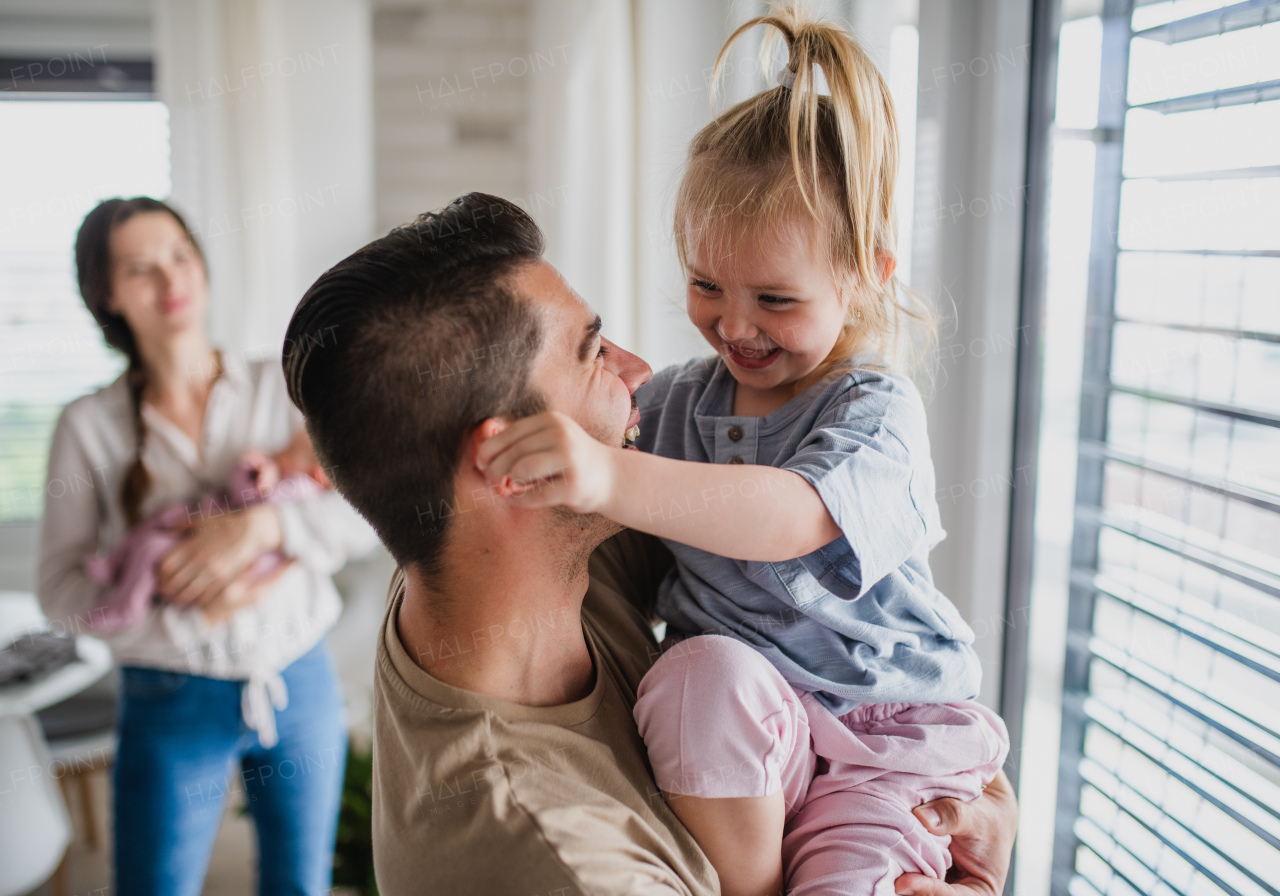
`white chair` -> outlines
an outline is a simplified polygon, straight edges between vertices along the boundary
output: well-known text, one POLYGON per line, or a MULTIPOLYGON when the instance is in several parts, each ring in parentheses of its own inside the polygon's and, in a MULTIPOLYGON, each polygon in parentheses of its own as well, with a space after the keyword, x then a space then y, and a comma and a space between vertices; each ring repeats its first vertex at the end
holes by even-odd
POLYGON ((72 836, 71 824, 58 782, 52 772, 52 760, 36 722, 30 715, 0 715, 0 896, 16 896, 30 891, 49 879, 58 867, 72 836))

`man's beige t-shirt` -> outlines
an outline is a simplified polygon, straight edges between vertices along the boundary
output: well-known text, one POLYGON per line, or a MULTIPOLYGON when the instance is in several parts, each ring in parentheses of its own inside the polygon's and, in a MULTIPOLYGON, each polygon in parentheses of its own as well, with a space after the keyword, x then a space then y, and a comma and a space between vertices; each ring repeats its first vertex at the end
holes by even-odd
MULTIPOLYGON (((632 714, 638 684, 658 653, 642 609, 651 609, 665 550, 656 540, 626 532, 602 546, 591 559, 591 581, 580 619, 596 669, 595 687, 585 699, 554 707, 527 707, 448 686, 423 671, 406 652, 394 624, 404 592, 403 574, 394 577, 377 653, 374 706, 373 835, 376 878, 383 896, 424 893, 571 896, 578 894, 718 894, 719 885, 711 865, 662 798, 652 776, 632 714)), ((539 625, 578 624, 576 620, 532 615, 526 620, 472 634, 471 638, 431 646, 432 651, 461 653, 483 639, 517 639, 539 625)))

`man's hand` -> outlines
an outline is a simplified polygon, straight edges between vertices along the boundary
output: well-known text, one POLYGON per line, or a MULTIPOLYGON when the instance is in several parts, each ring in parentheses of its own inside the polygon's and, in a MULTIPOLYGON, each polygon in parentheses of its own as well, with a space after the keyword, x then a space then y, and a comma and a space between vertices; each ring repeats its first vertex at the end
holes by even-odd
POLYGON ((902 874, 895 882, 896 893, 918 896, 999 896, 1003 891, 1010 864, 1012 849, 1017 830, 1018 810, 1011 784, 1002 770, 971 804, 953 799, 938 800, 918 807, 913 812, 931 833, 952 836, 950 847, 953 863, 946 882, 917 873, 902 874))
POLYGON ((482 443, 477 451, 476 464, 492 484, 497 494, 523 507, 563 506, 580 513, 596 513, 612 498, 614 468, 610 452, 610 448, 588 434, 573 419, 559 412, 549 411, 515 421, 482 443))
POLYGON ((259 554, 279 548, 283 540, 279 513, 269 504, 258 504, 215 518, 199 520, 185 528, 186 536, 162 558, 157 569, 157 584, 160 594, 166 601, 178 606, 204 606, 213 601, 246 571, 259 554))

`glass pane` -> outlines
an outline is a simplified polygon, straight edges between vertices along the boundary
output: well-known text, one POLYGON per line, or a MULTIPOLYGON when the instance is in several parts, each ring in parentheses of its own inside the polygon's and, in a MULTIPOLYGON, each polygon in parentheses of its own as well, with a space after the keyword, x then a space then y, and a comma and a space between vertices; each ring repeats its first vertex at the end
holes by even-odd
POLYGON ((1107 510, 1124 520, 1150 526, 1228 556, 1239 559, 1261 569, 1280 571, 1280 515, 1247 502, 1229 497, 1214 490, 1214 481, 1202 486, 1119 462, 1110 462, 1106 465, 1104 492, 1107 510))
POLYGON ((1240 0, 1167 0, 1163 2, 1138 5, 1134 9, 1131 21, 1133 30, 1138 31, 1186 18, 1206 12, 1232 5, 1240 0))
POLYGON ((1117 318, 1157 323, 1217 328, 1280 335, 1280 258, 1167 254, 1123 252, 1118 260, 1115 311, 1117 318))
POLYGON ((0 102, 0 169, 9 174, 0 180, 0 326, 4 348, 0 361, 0 521, 36 518, 40 515, 49 437, 62 404, 115 378, 123 367, 123 359, 105 346, 101 334, 80 298, 74 277, 73 242, 82 217, 100 200, 114 196, 167 196, 170 188, 168 112, 163 103, 102 101, 96 102, 0 102))
MULTIPOLYGON (((1280 662, 1280 427, 1280 201, 1280 101, 1176 113, 1130 108, 1118 160, 1112 134, 1097 134, 1095 204, 1101 211, 1118 199, 1118 220, 1094 219, 1087 266, 1090 320, 1080 368, 1079 466, 1074 485, 1075 530, 1063 583, 1070 590, 1062 727, 1063 756, 1084 758, 1062 764, 1054 892, 1178 896, 1269 893, 1280 874, 1280 812, 1280 682, 1272 671, 1280 662)), ((1127 100, 1131 106, 1280 79, 1280 22, 1169 44, 1137 37, 1128 45, 1127 100)), ((1058 46, 1065 55, 1091 49, 1091 77, 1127 63, 1116 43, 1102 44, 1097 19, 1065 24, 1058 46)), ((1085 77, 1067 62, 1058 73, 1058 153, 1069 128, 1096 128, 1096 105, 1071 92, 1085 77)), ((1239 0, 1177 0, 1134 7, 1131 27, 1139 31, 1233 5, 1239 0)), ((1055 272, 1050 269, 1047 293, 1041 460, 1052 414, 1050 354, 1070 339, 1052 327, 1055 272)), ((1037 507, 1037 551, 1055 533, 1037 507)), ((1037 488, 1056 495, 1052 472, 1042 466, 1037 488)), ((1056 594, 1046 585, 1036 585, 1033 600, 1056 594)), ((1037 557, 1037 575, 1050 567, 1037 557)))
POLYGON ((1122 249, 1139 250, 1191 251, 1202 250, 1233 251, 1271 250, 1280 247, 1280 217, 1275 211, 1280 205, 1280 177, 1244 180, 1166 182, 1147 180, 1124 181, 1121 194, 1119 244, 1122 249))
POLYGON ((1059 48, 1059 68, 1055 107, 1055 121, 1058 127, 1088 129, 1096 127, 1101 72, 1102 25, 1100 17, 1094 16, 1063 23, 1060 31, 1059 48))
POLYGON ((1113 393, 1109 398, 1107 442, 1123 452, 1206 479, 1220 480, 1280 497, 1280 429, 1206 413, 1182 406, 1122 393, 1113 393))
POLYGON ((1126 177, 1143 177, 1244 168, 1280 164, 1280 101, 1252 105, 1239 105, 1174 114, 1164 114, 1146 109, 1132 109, 1125 118, 1124 171, 1126 177))
POLYGON ((1280 345, 1213 333, 1202 333, 1136 324, 1119 323, 1115 326, 1111 372, 1113 382, 1121 386, 1272 414, 1280 417, 1280 390, 1274 387, 1280 380, 1280 345))
POLYGON ((1280 22, 1167 45, 1154 40, 1136 39, 1131 43, 1128 94, 1130 106, 1280 78, 1280 22))

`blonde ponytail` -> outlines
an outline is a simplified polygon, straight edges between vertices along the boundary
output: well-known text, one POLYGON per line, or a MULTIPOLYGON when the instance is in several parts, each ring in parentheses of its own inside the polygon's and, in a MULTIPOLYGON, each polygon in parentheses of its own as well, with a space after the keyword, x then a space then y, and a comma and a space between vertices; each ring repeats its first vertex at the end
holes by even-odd
POLYGON ((926 306, 884 274, 883 261, 895 248, 894 195, 900 149, 893 103, 886 81, 856 40, 845 29, 813 18, 797 5, 774 5, 768 13, 744 23, 726 40, 713 68, 713 84, 719 88, 732 44, 757 25, 770 29, 762 46, 762 62, 775 57, 779 39, 785 44, 786 60, 782 83, 728 109, 700 131, 694 139, 676 201, 675 238, 680 261, 686 267, 693 242, 706 243, 713 253, 741 239, 775 238, 797 214, 811 218, 814 233, 826 235, 834 278, 849 298, 845 324, 832 352, 819 368, 796 385, 797 392, 829 373, 860 363, 892 364, 904 361, 903 345, 920 341, 906 331, 913 325, 931 339, 933 319, 926 306), (825 78, 830 96, 819 94, 818 72, 825 78))

